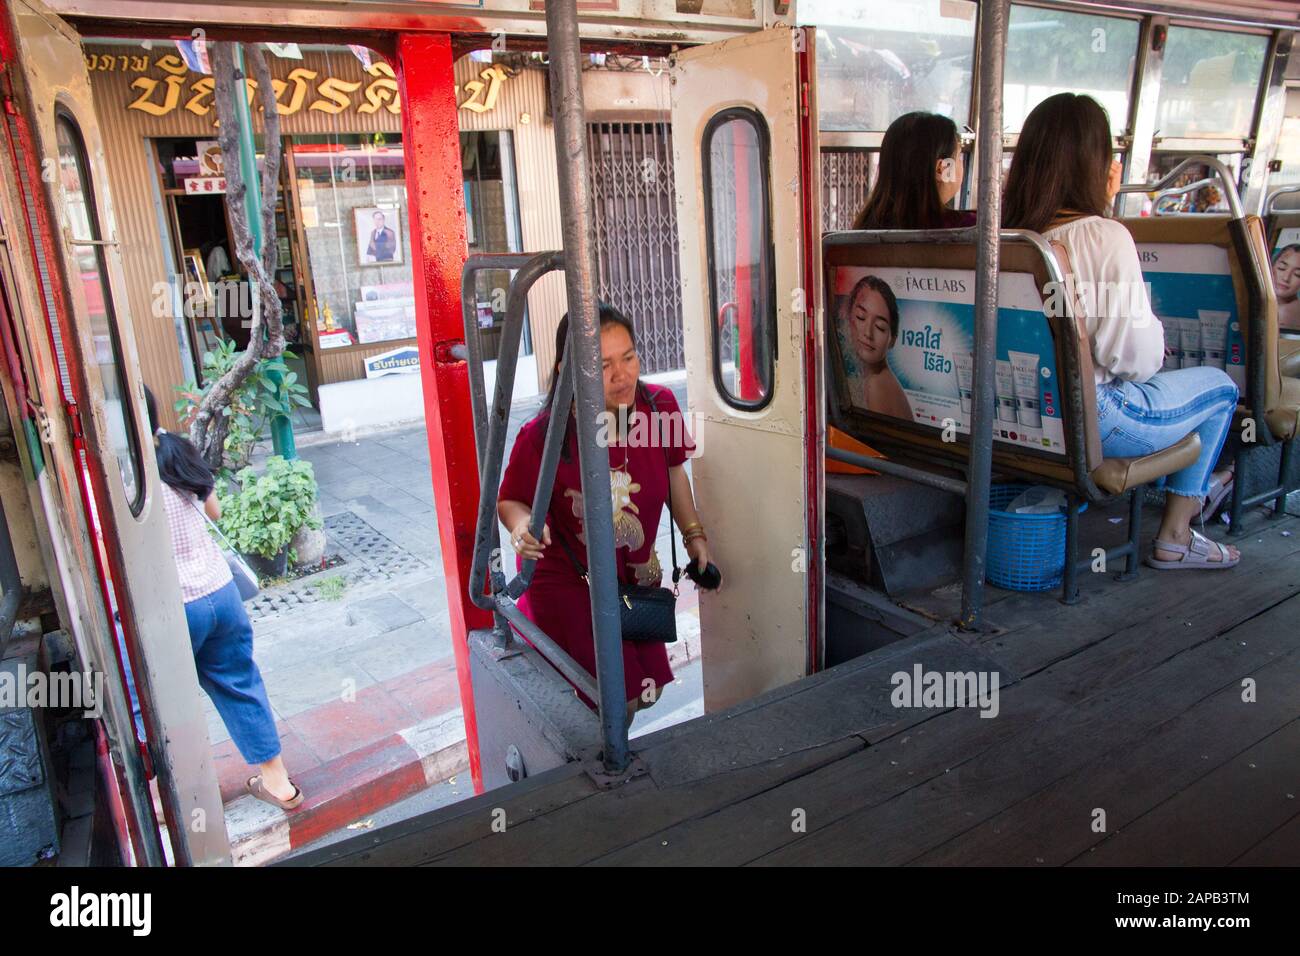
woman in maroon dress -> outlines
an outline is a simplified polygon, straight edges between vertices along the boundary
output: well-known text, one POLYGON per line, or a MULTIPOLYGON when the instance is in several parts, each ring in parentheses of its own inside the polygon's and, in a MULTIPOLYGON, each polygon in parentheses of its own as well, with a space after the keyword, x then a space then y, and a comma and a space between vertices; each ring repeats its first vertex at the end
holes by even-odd
MULTIPOLYGON (((620 583, 659 586, 663 574, 654 544, 671 481, 672 517, 680 528, 685 549, 701 572, 709 565, 708 541, 698 516, 683 462, 693 448, 675 398, 670 389, 639 382, 640 369, 631 322, 611 305, 599 305, 605 402, 617 571, 620 583)), ((587 565, 577 439, 572 410, 561 410, 571 417, 540 542, 529 533, 531 510, 549 418, 552 414, 557 375, 553 373, 550 393, 541 412, 520 430, 500 487, 498 515, 510 534, 520 567, 525 558, 537 558, 534 577, 518 604, 525 614, 589 673, 596 674, 589 591, 573 560, 587 565)), ((652 705, 673 677, 664 643, 623 641, 625 690, 629 725, 637 710, 652 705)), ((567 336, 567 314, 556 331, 556 374, 567 336)), ((595 704, 580 694, 589 707, 595 704)))

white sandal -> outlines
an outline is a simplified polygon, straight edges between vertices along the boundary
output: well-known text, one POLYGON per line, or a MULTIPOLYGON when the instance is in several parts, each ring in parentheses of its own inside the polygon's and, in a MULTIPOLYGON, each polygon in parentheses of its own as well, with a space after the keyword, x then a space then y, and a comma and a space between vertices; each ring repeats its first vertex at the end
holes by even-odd
POLYGON ((1153 543, 1153 553, 1146 558, 1145 563, 1150 567, 1162 570, 1183 569, 1225 569, 1233 567, 1239 563, 1240 554, 1232 558, 1225 546, 1209 539, 1195 529, 1191 529, 1191 540, 1188 546, 1156 539, 1153 543), (1182 556, 1176 560, 1159 559, 1155 557, 1155 550, 1171 552, 1182 556), (1210 560, 1212 553, 1211 548, 1218 549, 1220 561, 1210 560))

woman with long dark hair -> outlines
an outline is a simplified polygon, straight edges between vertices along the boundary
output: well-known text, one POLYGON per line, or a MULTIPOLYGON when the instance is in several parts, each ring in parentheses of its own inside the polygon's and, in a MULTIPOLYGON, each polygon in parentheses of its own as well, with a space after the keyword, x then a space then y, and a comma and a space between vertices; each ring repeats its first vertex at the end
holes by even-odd
POLYGON ((975 213, 948 208, 960 190, 964 174, 964 166, 958 129, 951 119, 934 113, 912 112, 899 117, 888 128, 882 141, 876 182, 854 224, 854 229, 913 229, 956 228, 974 225, 975 213))
POLYGON ((290 780, 281 756, 281 744, 262 678, 252 655, 253 630, 226 559, 209 534, 204 515, 216 522, 222 511, 215 492, 215 478, 198 450, 188 439, 159 428, 155 398, 146 387, 145 395, 171 540, 179 576, 189 634, 200 686, 207 692, 244 760, 260 771, 245 782, 250 794, 285 811, 303 803, 303 792, 290 780))
MULTIPOLYGON (((617 570, 620 583, 658 586, 663 576, 655 545, 661 515, 671 487, 671 516, 680 530, 687 554, 702 573, 709 565, 708 538, 699 519, 684 462, 693 447, 671 389, 642 382, 632 322, 618 310, 604 303, 598 305, 617 570)), ((524 614, 586 670, 595 675, 594 639, 588 587, 577 564, 586 560, 582 489, 573 408, 555 408, 558 374, 567 343, 569 317, 565 315, 556 331, 555 360, 550 389, 543 409, 519 431, 500 489, 497 515, 508 530, 521 567, 525 558, 537 559, 534 577, 518 604, 524 614), (531 511, 548 423, 553 415, 564 415, 568 426, 540 542, 530 533, 531 511)), ((623 640, 626 717, 630 725, 636 711, 652 705, 673 677, 664 643, 623 640)), ((579 694, 588 707, 594 703, 579 694)))
POLYGON ((1213 542, 1191 527, 1192 519, 1224 499, 1230 484, 1231 472, 1212 473, 1227 436, 1238 401, 1238 388, 1224 370, 1208 366, 1162 371, 1165 349, 1162 324, 1150 307, 1135 241, 1123 225, 1108 216, 1120 186, 1120 167, 1113 159, 1110 125, 1105 110, 1089 96, 1064 92, 1045 99, 1027 116, 1005 185, 1003 226, 1033 230, 1065 249, 1084 314, 1076 316, 1091 342, 1103 453, 1118 457, 1143 456, 1173 445, 1195 430, 1203 449, 1197 461, 1167 477, 1165 512, 1147 564, 1160 569, 1229 568, 1241 558, 1238 549, 1213 542), (1217 501, 1203 505, 1213 488, 1217 501))

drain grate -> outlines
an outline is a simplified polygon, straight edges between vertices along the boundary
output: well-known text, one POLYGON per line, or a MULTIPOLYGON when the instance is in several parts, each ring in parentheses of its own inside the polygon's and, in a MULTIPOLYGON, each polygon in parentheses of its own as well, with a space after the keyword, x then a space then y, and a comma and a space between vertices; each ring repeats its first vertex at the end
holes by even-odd
POLYGON ((385 584, 407 575, 427 573, 430 566, 426 561, 403 548, 350 510, 325 517, 324 523, 327 539, 327 555, 330 560, 337 558, 342 564, 332 572, 321 572, 304 579, 261 591, 246 607, 250 619, 254 621, 276 616, 324 600, 318 593, 323 580, 339 576, 345 579, 349 597, 376 584, 385 584))

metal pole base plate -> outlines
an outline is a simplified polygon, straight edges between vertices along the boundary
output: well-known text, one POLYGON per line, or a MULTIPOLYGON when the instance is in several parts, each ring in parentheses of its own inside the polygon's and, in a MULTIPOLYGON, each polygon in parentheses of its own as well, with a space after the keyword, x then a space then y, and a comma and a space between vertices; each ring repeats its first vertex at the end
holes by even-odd
POLYGON ((597 787, 603 790, 613 789, 637 777, 648 774, 648 768, 640 757, 636 755, 632 755, 628 766, 622 771, 618 773, 611 773, 606 770, 599 756, 590 759, 584 762, 584 771, 597 787))

